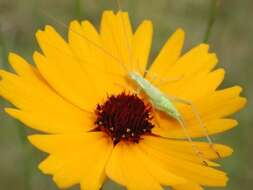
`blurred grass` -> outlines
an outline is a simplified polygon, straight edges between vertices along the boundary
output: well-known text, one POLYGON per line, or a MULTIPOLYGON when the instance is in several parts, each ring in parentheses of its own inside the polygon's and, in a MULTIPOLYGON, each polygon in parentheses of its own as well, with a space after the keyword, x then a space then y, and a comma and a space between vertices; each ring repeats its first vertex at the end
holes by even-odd
MULTIPOLYGON (((237 189, 244 190, 248 190, 252 189, 253 183, 253 154, 252 150, 253 142, 252 138, 253 132, 251 115, 253 111, 252 98, 253 90, 252 86, 253 78, 251 72, 253 68, 252 60, 253 56, 253 27, 251 19, 253 16, 253 0, 241 0, 243 1, 232 0, 228 1, 220 0, 219 9, 215 18, 216 22, 214 24, 208 40, 212 50, 216 52, 220 61, 220 65, 226 69, 227 74, 225 80, 224 87, 239 84, 244 87, 244 94, 248 97, 249 101, 247 107, 236 116, 241 123, 238 127, 227 133, 215 136, 216 141, 228 144, 235 148, 235 152, 233 156, 222 161, 223 167, 229 174, 230 178, 229 185, 226 189, 232 190, 237 189)), ((58 20, 68 24, 70 20, 87 18, 98 26, 101 14, 104 9, 117 9, 116 1, 112 0, 76 0, 72 1, 66 0, 57 0, 53 1, 47 0, 0 0, 0 68, 10 69, 7 64, 7 52, 12 51, 19 53, 26 58, 31 61, 33 51, 38 48, 34 36, 37 29, 42 28, 46 24, 52 24, 65 36, 67 30, 42 13, 43 12, 54 17, 58 20)), ((185 28, 187 36, 185 50, 201 42, 205 39, 206 29, 208 22, 210 1, 196 0, 162 0, 150 1, 148 4, 145 0, 122 1, 122 7, 130 13, 134 26, 144 19, 152 19, 155 30, 151 60, 156 55, 168 36, 178 27, 185 28)), ((0 109, 0 119, 1 123, 0 130, 0 190, 46 190, 55 190, 57 189, 50 177, 43 175, 38 171, 37 166, 40 160, 46 156, 30 146, 23 137, 24 133, 31 133, 30 129, 19 128, 22 124, 10 118, 4 113, 2 108, 9 105, 1 99, 0 109)), ((112 189, 114 185, 110 182, 105 185, 104 189, 112 189)))

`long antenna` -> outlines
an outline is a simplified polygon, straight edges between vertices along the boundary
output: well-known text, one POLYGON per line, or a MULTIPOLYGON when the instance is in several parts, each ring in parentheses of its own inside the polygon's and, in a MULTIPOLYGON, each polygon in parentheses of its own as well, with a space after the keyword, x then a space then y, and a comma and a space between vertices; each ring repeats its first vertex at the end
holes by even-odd
MULTIPOLYGON (((75 31, 70 28, 69 29, 70 31, 74 33, 83 38, 94 46, 99 49, 104 53, 112 58, 116 61, 118 62, 122 62, 121 61, 118 57, 115 56, 110 52, 95 42, 91 40, 86 36, 82 34, 78 33, 80 32, 75 31)), ((51 19, 58 24, 64 27, 64 28, 68 28, 68 26, 64 23, 58 20, 52 16, 47 14, 43 11, 42 12, 41 10, 42 14, 51 19)))
POLYGON ((120 13, 121 11, 120 18, 123 28, 123 30, 126 40, 126 41, 128 52, 129 60, 131 64, 132 61, 132 48, 131 50, 130 44, 129 42, 127 33, 125 23, 123 17, 123 11, 121 5, 120 0, 116 0, 119 11, 120 13))
MULTIPOLYGON (((116 73, 111 72, 109 71, 105 71, 100 68, 96 67, 98 66, 93 65, 93 67, 94 67, 99 71, 105 72, 111 75, 117 76, 124 77, 123 75, 116 73)), ((75 59, 78 59, 76 60, 81 61, 89 63, 93 63, 96 61, 94 60, 90 60, 89 56, 87 59, 80 59, 79 57, 75 57, 75 59)), ((55 48, 57 51, 61 52, 62 50, 56 46, 52 44, 45 40, 43 40, 43 42, 55 48)))
POLYGON ((212 28, 216 20, 217 15, 219 7, 220 7, 220 0, 211 0, 210 2, 209 13, 209 17, 207 23, 206 31, 205 32, 203 41, 204 43, 208 43, 212 28))

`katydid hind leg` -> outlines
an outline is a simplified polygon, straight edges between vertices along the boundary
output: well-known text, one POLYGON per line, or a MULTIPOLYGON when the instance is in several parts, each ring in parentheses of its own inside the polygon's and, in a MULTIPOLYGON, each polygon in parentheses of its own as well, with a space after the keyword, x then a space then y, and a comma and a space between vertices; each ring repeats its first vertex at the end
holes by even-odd
POLYGON ((170 100, 184 104, 185 104, 191 107, 191 109, 194 115, 203 131, 203 133, 205 136, 209 144, 211 149, 214 151, 218 158, 221 158, 221 156, 219 152, 218 152, 214 146, 213 140, 212 139, 210 135, 209 136, 209 132, 202 119, 201 118, 201 117, 196 107, 191 101, 187 100, 172 96, 168 96, 170 100))
MULTIPOLYGON (((192 147, 192 149, 198 157, 203 164, 203 165, 208 166, 208 160, 205 159, 203 154, 196 145, 193 141, 189 134, 185 121, 181 117, 179 118, 175 118, 180 125, 182 129, 185 136, 191 145, 192 147)), ((156 114, 154 114, 154 121, 156 125, 160 128, 161 128, 159 122, 159 117, 158 113, 156 114)), ((171 139, 166 137, 161 136, 159 136, 159 137, 167 139, 171 139)))
POLYGON ((185 136, 187 138, 191 145, 193 150, 194 150, 197 156, 199 156, 204 165, 208 166, 208 163, 204 157, 203 154, 198 148, 193 141, 188 132, 188 130, 185 122, 183 118, 178 118, 177 120, 181 126, 185 136))

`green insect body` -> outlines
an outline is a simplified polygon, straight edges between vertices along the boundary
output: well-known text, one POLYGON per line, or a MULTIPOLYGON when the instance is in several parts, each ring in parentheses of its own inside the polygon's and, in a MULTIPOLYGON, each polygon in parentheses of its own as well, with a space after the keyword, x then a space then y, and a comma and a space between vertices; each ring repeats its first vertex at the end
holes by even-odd
POLYGON ((179 112, 173 104, 171 100, 164 95, 158 88, 153 85, 147 80, 137 73, 138 72, 129 72, 128 75, 148 97, 149 99, 149 100, 155 108, 156 109, 162 112, 163 112, 177 120, 181 120, 181 116, 179 112))
MULTIPOLYGON (((201 159, 205 165, 208 165, 208 161, 206 161, 202 154, 193 142, 190 136, 189 136, 185 121, 180 113, 174 105, 171 99, 169 98, 162 92, 156 87, 138 73, 133 71, 129 72, 128 71, 128 76, 131 80, 135 82, 135 83, 148 97, 150 102, 151 102, 155 109, 160 111, 173 118, 177 120, 182 127, 183 130, 187 138, 192 145, 192 146, 196 153, 201 159)), ((208 135, 208 131, 205 131, 206 135, 207 138, 211 147, 218 157, 220 157, 220 154, 214 149, 213 144, 211 139, 208 135)), ((205 128, 201 121, 200 117, 197 116, 199 115, 196 115, 199 120, 200 125, 204 130, 205 128)), ((177 99, 182 103, 186 103, 185 101, 181 99, 182 100, 177 99)))
POLYGON ((201 159, 204 165, 208 165, 208 160, 207 162, 200 151, 193 142, 191 138, 188 134, 184 120, 179 112, 175 106, 174 106, 172 101, 156 87, 153 85, 147 80, 139 74, 136 72, 132 71, 128 73, 128 77, 133 81, 134 81, 137 86, 148 96, 150 102, 151 102, 155 109, 160 111, 177 120, 182 127, 185 134, 190 143, 191 143, 192 147, 196 153, 201 159))

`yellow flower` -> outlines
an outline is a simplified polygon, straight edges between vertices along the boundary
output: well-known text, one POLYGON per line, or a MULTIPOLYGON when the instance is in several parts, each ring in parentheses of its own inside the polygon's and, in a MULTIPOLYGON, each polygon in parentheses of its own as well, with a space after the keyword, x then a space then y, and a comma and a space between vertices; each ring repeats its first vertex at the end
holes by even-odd
MULTIPOLYGON (((152 22, 144 21, 133 34, 127 13, 120 12, 116 15, 110 11, 105 11, 103 15, 99 33, 87 20, 80 23, 73 21, 70 25, 67 43, 51 26, 46 26, 44 31, 37 31, 36 36, 43 53, 35 52, 33 57, 36 66, 29 65, 21 56, 11 53, 8 60, 17 74, 1 70, 0 94, 17 108, 5 108, 6 112, 30 127, 47 134, 33 135, 28 137, 32 144, 49 155, 39 166, 43 173, 52 175, 53 179, 60 188, 66 188, 79 183, 82 189, 93 190, 99 190, 107 177, 131 190, 159 190, 168 185, 175 190, 200 190, 204 186, 225 186, 227 181, 226 173, 214 168, 219 165, 214 162, 218 157, 207 142, 194 142, 209 166, 204 165, 199 155, 197 155, 183 133, 180 125, 173 119, 157 111, 143 94, 135 94, 136 87, 133 82, 128 79, 127 69, 144 74, 148 59, 152 37, 152 22)), ((189 100, 194 103, 210 135, 222 132, 236 126, 237 122, 227 117, 242 108, 246 102, 245 98, 240 97, 241 88, 237 86, 221 90, 217 90, 224 77, 224 69, 214 69, 217 62, 216 55, 208 52, 208 45, 200 44, 185 54, 180 55, 184 41, 184 33, 182 29, 178 29, 168 40, 148 71, 145 78, 154 83, 160 90, 166 94, 189 100)), ((205 137, 190 106, 182 104, 174 104, 185 119, 190 137, 205 137)), ((226 157, 232 153, 232 149, 226 146, 215 144, 215 148, 221 157, 226 157)))

